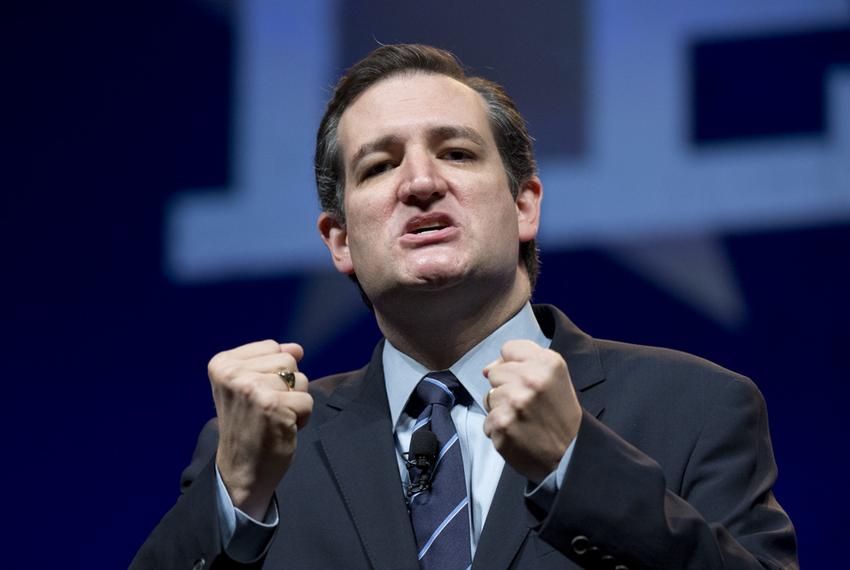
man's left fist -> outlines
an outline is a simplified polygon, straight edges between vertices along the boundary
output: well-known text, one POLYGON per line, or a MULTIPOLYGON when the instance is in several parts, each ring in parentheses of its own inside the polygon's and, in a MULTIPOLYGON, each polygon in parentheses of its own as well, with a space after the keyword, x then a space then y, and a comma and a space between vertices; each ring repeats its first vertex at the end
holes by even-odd
POLYGON ((484 423, 484 432, 493 442, 497 450, 511 466, 535 484, 540 482, 557 467, 564 453, 577 434, 581 418, 581 409, 575 394, 566 363, 561 355, 527 340, 512 340, 502 346, 501 357, 487 366, 483 372, 493 387, 485 399, 488 415, 484 423))

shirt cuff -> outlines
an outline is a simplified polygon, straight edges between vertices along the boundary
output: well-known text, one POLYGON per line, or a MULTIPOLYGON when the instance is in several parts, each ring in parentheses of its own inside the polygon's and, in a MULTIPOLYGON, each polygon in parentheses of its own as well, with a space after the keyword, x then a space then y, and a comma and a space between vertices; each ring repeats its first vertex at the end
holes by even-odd
POLYGON ((228 556, 239 563, 249 563, 254 562, 264 556, 270 544, 279 521, 279 516, 276 499, 273 498, 265 514, 263 521, 256 520, 234 506, 216 464, 215 468, 217 483, 217 502, 222 543, 228 556))
POLYGON ((549 512, 562 485, 566 474, 575 445, 577 436, 570 444, 559 462, 557 468, 535 487, 528 483, 525 493, 525 498, 547 513, 549 512))

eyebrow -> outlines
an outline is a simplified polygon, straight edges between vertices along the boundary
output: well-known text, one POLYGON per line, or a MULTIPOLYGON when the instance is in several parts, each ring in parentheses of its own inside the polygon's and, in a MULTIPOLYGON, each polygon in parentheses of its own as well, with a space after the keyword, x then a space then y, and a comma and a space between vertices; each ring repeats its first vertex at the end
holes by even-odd
MULTIPOLYGON (((484 138, 475 130, 469 127, 454 125, 446 125, 430 128, 427 133, 429 140, 435 140, 440 141, 458 138, 467 139, 482 147, 486 146, 484 138)), ((351 161, 351 169, 355 169, 359 162, 366 156, 374 152, 379 152, 385 150, 390 147, 401 144, 401 138, 395 135, 386 135, 376 140, 363 144, 354 154, 351 161)))
POLYGON ((351 164, 352 171, 356 167, 359 162, 367 155, 372 153, 381 151, 393 146, 400 144, 401 140, 397 135, 386 135, 374 141, 366 143, 359 148, 352 157, 351 164))
POLYGON ((429 139, 446 140, 458 138, 463 138, 468 139, 480 146, 485 146, 485 142, 483 137, 478 132, 471 128, 463 126, 440 126, 429 130, 429 139))

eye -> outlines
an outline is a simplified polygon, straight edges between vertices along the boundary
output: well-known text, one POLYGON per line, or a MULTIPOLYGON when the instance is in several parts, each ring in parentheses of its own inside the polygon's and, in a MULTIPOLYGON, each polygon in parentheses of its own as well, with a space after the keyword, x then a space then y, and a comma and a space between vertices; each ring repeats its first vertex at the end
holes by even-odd
POLYGON ((367 168, 363 173, 360 180, 364 180, 371 177, 379 175, 389 170, 393 167, 393 163, 389 161, 382 161, 384 162, 379 162, 367 168))
POLYGON ((451 161, 459 162, 463 162, 471 160, 474 158, 474 154, 468 150, 462 149, 450 149, 442 155, 444 159, 451 161))

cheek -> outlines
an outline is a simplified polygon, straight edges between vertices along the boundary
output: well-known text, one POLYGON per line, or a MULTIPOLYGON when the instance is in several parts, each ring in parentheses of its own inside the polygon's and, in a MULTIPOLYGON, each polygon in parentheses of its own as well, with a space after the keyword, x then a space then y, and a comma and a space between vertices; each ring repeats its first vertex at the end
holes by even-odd
POLYGON ((499 187, 498 193, 493 192, 489 193, 484 192, 475 194, 470 200, 468 211, 477 213, 475 217, 480 230, 497 239, 514 239, 517 232, 517 213, 516 206, 508 189, 504 187, 499 187))
POLYGON ((370 196, 365 194, 346 201, 346 212, 347 224, 350 229, 350 232, 356 235, 365 235, 376 232, 386 225, 392 210, 386 203, 379 200, 374 195, 370 196))
POLYGON ((361 262, 376 258, 375 253, 376 248, 386 249, 392 209, 377 200, 365 200, 367 199, 358 199, 347 202, 346 220, 348 233, 348 244, 353 258, 361 262))

